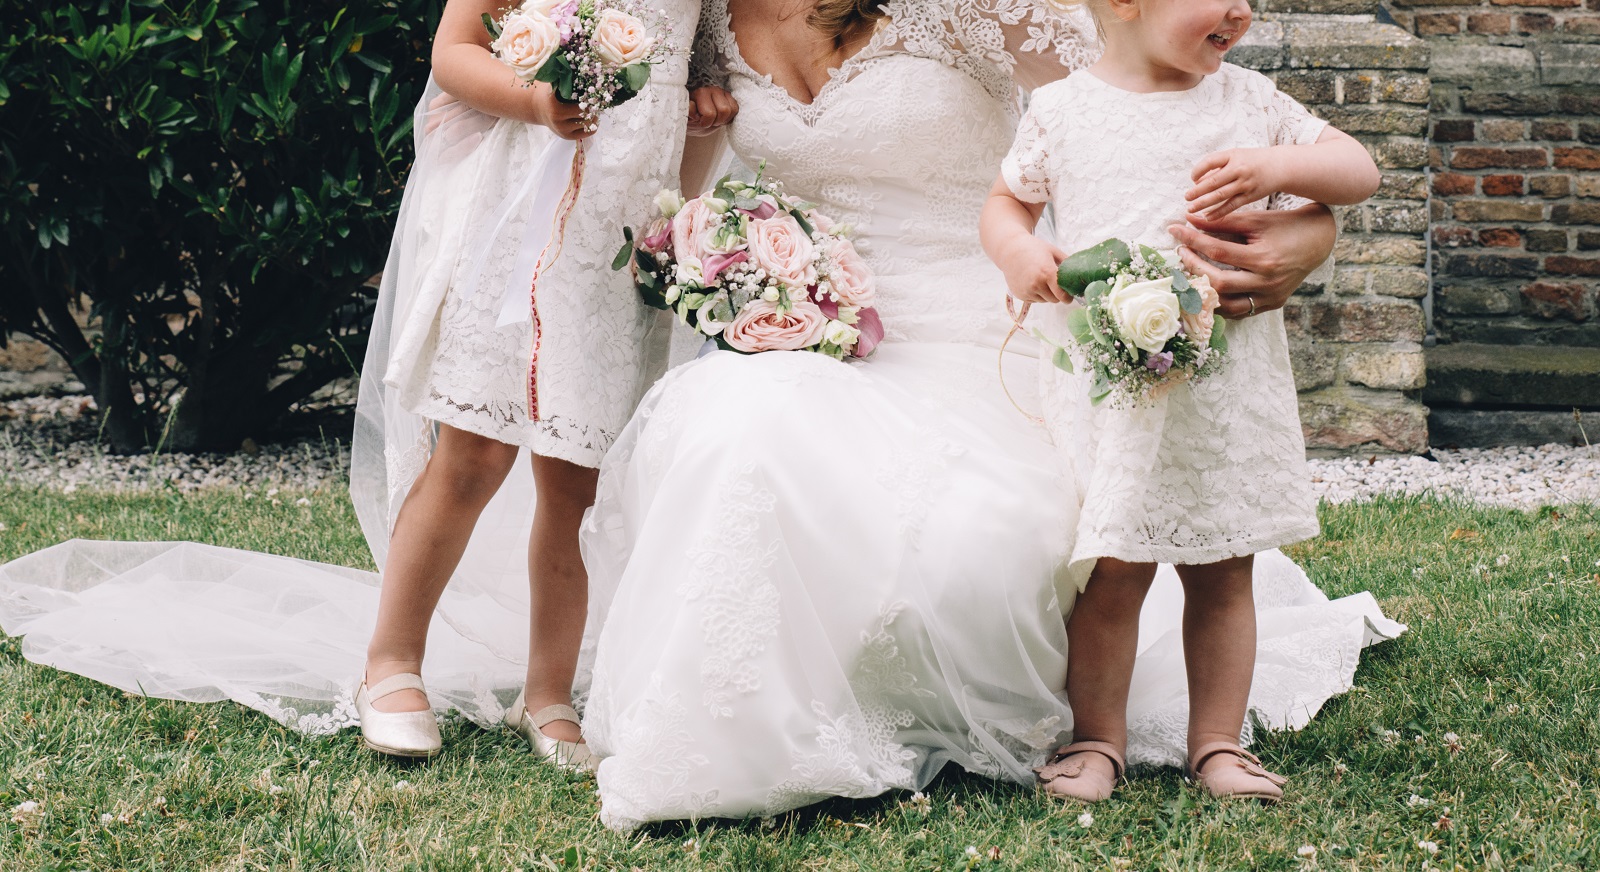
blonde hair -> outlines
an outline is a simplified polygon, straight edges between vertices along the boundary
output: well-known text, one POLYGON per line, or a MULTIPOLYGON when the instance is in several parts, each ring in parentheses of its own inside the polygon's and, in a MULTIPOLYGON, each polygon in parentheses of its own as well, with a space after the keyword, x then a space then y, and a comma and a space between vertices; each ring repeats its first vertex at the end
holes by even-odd
POLYGON ((875 27, 886 15, 883 5, 884 0, 819 0, 807 19, 809 25, 829 37, 835 49, 843 49, 850 40, 875 27))

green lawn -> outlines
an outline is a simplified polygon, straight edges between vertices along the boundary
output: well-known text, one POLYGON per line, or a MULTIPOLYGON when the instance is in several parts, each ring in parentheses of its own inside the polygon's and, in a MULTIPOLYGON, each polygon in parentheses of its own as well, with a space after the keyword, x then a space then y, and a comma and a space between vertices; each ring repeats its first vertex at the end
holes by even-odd
MULTIPOLYGON (((1270 766, 1293 778, 1288 801, 1272 809, 1210 801, 1171 771, 1142 774, 1081 826, 1079 807, 1064 807, 1023 788, 950 773, 933 785, 925 809, 905 795, 828 803, 769 822, 662 825, 623 837, 599 826, 592 783, 535 766, 514 737, 456 722, 446 726, 447 753, 426 765, 398 765, 363 751, 349 732, 334 739, 306 739, 234 704, 193 705, 143 699, 25 662, 17 640, 0 640, 0 869, 550 869, 1243 869, 1600 868, 1600 518, 1582 509, 1523 513, 1408 500, 1323 509, 1324 536, 1291 551, 1332 596, 1369 588, 1412 632, 1367 653, 1352 693, 1334 700, 1304 732, 1268 735, 1257 748, 1270 766), (38 803, 37 813, 12 814, 25 800, 38 803)), ((190 539, 360 566, 371 565, 344 496, 338 492, 286 493, 246 501, 240 494, 107 496, 0 489, 0 560, 13 558, 68 538, 190 539)))

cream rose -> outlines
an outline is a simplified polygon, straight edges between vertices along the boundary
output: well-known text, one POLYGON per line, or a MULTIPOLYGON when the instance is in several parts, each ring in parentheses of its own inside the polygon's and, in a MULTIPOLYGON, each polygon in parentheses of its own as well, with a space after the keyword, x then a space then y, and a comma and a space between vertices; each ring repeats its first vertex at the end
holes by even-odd
POLYGON ((808 301, 796 302, 788 313, 779 313, 777 305, 758 299, 746 305, 723 331, 723 339, 735 349, 746 352, 758 352, 776 350, 801 350, 821 342, 829 320, 817 305, 808 301))
POLYGON ((1116 286, 1108 294, 1105 302, 1125 338, 1141 350, 1154 353, 1159 352, 1176 333, 1180 324, 1181 307, 1178 299, 1171 289, 1171 277, 1116 286))
POLYGON ((814 261, 815 251, 812 241, 793 218, 786 214, 778 214, 766 219, 751 221, 749 228, 749 250, 757 265, 771 277, 792 288, 804 288, 818 281, 814 261))
POLYGON ((524 13, 535 13, 549 17, 553 19, 555 10, 572 1, 570 0, 526 0, 518 10, 524 13))
POLYGON ((837 240, 829 251, 828 264, 828 278, 833 290, 842 305, 859 308, 872 306, 875 299, 875 283, 872 273, 849 240, 837 240))
POLYGON ((614 67, 623 67, 643 59, 654 44, 654 39, 648 35, 644 24, 636 17, 619 10, 607 9, 598 16, 591 39, 596 52, 604 62, 614 67))
POLYGON ((502 33, 491 45, 492 50, 505 63, 512 67, 522 78, 529 78, 547 62, 560 45, 560 30, 548 16, 519 12, 510 15, 501 23, 502 33))
POLYGON ((1201 294, 1201 310, 1197 313, 1181 313, 1180 320, 1188 337, 1200 348, 1208 347, 1214 328, 1215 311, 1220 302, 1219 293, 1212 287, 1209 277, 1202 275, 1189 279, 1191 286, 1201 294))

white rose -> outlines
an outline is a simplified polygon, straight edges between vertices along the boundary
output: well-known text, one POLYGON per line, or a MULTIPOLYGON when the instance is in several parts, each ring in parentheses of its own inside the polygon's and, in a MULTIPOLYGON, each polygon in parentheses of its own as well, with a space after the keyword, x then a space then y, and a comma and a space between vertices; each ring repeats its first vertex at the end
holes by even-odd
POLYGON ((852 345, 860 338, 860 331, 856 328, 845 323, 841 320, 832 320, 827 325, 824 332, 825 341, 834 345, 842 347, 852 345))
POLYGON ((654 39, 648 35, 644 25, 638 18, 620 10, 608 9, 598 16, 591 40, 596 52, 604 62, 614 67, 623 67, 643 59, 654 44, 654 39))
POLYGON ((1153 353, 1160 352, 1177 331, 1180 324, 1181 307, 1177 297, 1171 290, 1171 277, 1163 279, 1118 285, 1108 293, 1105 302, 1125 338, 1141 350, 1153 353))
POLYGON ((513 68, 522 78, 529 78, 547 62, 560 45, 560 30, 546 15, 518 12, 510 15, 501 23, 502 33, 491 45, 493 52, 505 63, 513 68))
POLYGON ((676 268, 676 279, 679 284, 693 286, 703 286, 703 266, 699 258, 687 255, 680 255, 679 261, 676 268))
POLYGON ((553 18, 555 9, 567 4, 571 0, 526 0, 519 10, 525 13, 535 13, 553 18))

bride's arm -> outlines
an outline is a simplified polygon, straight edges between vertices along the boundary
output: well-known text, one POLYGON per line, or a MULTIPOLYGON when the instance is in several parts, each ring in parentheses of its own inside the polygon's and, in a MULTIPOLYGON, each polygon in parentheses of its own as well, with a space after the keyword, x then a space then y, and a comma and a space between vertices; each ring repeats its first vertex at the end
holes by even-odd
POLYGON ((1168 229, 1181 246, 1180 253, 1187 271, 1208 276, 1222 298, 1218 313, 1234 319, 1282 307, 1304 280, 1329 260, 1338 234, 1332 211, 1324 205, 1312 203, 1294 209, 1235 212, 1216 222, 1190 215, 1190 225, 1176 225, 1168 229), (1218 269, 1203 258, 1238 268, 1234 270, 1218 269), (1239 242, 1218 238, 1214 234, 1239 238, 1239 242))

